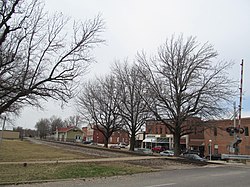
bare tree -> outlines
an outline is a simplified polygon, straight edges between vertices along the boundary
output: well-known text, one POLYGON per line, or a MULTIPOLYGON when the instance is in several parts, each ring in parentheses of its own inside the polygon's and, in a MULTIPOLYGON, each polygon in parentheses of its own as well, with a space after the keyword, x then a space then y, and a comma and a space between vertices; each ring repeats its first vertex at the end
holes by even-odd
POLYGON ((35 126, 37 130, 38 135, 40 138, 41 139, 46 139, 47 135, 49 135, 50 129, 50 121, 47 119, 40 119, 36 124, 35 126))
POLYGON ((129 65, 126 61, 122 64, 116 63, 113 69, 113 73, 116 75, 117 85, 120 91, 119 97, 120 101, 120 105, 118 105, 119 109, 119 113, 123 119, 125 126, 130 134, 130 150, 133 151, 135 147, 136 136, 137 134, 145 123, 146 119, 148 119, 151 114, 147 106, 150 102, 145 96, 143 100, 141 95, 143 95, 147 88, 145 82, 141 77, 141 72, 135 64, 129 65))
POLYGON ((27 1, 15 0, 0 0, 0 114, 4 112, 17 114, 23 106, 28 105, 41 107, 39 100, 42 99, 46 100, 50 98, 67 102, 73 95, 80 75, 84 75, 88 66, 94 59, 91 54, 92 48, 104 41, 100 38, 100 34, 103 30, 103 23, 99 16, 92 20, 89 20, 83 23, 74 23, 72 32, 65 32, 69 27, 69 19, 60 14, 56 14, 51 17, 43 10, 43 4, 38 0, 27 1))
POLYGON ((66 126, 62 119, 59 117, 53 116, 49 119, 50 123, 50 134, 54 134, 57 128, 61 128, 65 126, 66 126))
POLYGON ((157 119, 163 122, 174 136, 174 147, 175 155, 180 155, 180 137, 186 134, 191 133, 188 129, 185 121, 191 117, 200 117, 209 119, 223 116, 227 112, 228 103, 234 94, 234 90, 235 86, 233 81, 228 78, 227 70, 232 64, 225 62, 215 62, 215 59, 218 55, 212 46, 207 43, 200 45, 194 37, 190 37, 185 41, 181 35, 176 40, 174 36, 159 49, 157 56, 148 60, 145 54, 140 54, 138 58, 140 65, 148 70, 144 77, 148 84, 149 88, 147 94, 150 95, 153 101, 148 105, 157 119))
POLYGON ((65 119, 65 122, 67 126, 73 126, 80 127, 80 126, 82 122, 82 120, 80 116, 79 115, 75 115, 73 116, 68 117, 70 118, 65 119))
POLYGON ((79 112, 89 123, 93 125, 92 128, 95 128, 101 132, 104 136, 104 146, 108 148, 108 143, 109 139, 113 132, 118 131, 121 127, 121 119, 118 113, 118 105, 119 89, 117 88, 115 80, 113 76, 108 76, 102 79, 99 79, 95 82, 90 83, 86 84, 81 95, 77 98, 76 104, 79 112))

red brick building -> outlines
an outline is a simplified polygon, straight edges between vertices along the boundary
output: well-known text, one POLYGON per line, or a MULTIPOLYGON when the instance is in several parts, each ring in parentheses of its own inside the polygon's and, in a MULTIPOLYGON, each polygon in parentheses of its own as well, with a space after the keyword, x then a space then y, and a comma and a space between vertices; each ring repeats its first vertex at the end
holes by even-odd
MULTIPOLYGON (((234 150, 232 145, 235 141, 235 137, 233 133, 227 133, 226 128, 235 126, 234 125, 234 120, 217 120, 211 122, 211 128, 207 129, 204 131, 205 143, 205 154, 208 155, 210 154, 210 149, 212 154, 225 154, 234 153, 234 150)), ((241 121, 241 128, 245 129, 243 134, 238 134, 242 140, 242 141, 239 145, 239 154, 243 154, 250 155, 250 139, 249 134, 250 122, 250 118, 242 118, 241 121)), ((238 124, 238 120, 236 120, 236 127, 238 124)))
MULTIPOLYGON (((234 120, 224 119, 226 120, 217 120, 213 121, 205 122, 198 118, 190 118, 186 123, 186 127, 192 126, 193 133, 186 135, 181 138, 181 147, 184 151, 184 149, 198 150, 201 152, 201 155, 208 156, 210 155, 210 150, 212 155, 221 154, 233 154, 234 150, 232 145, 235 141, 234 134, 226 132, 226 128, 234 126, 234 120)), ((143 141, 143 146, 149 148, 161 145, 171 149, 173 148, 173 136, 167 128, 162 122, 153 120, 148 120, 146 123, 146 137, 143 141)), ((239 144, 239 154, 243 154, 250 155, 250 139, 249 135, 250 123, 250 118, 241 118, 241 126, 244 130, 244 134, 238 134, 243 141, 239 144)), ((236 125, 238 124, 238 120, 236 120, 236 125)))
MULTIPOLYGON (((85 141, 93 141, 95 143, 104 144, 104 136, 95 126, 89 125, 87 127, 83 127, 82 129, 84 133, 85 131, 86 136, 85 141)), ((127 131, 123 130, 120 130, 113 133, 109 140, 109 144, 117 144, 121 142, 124 143, 129 144, 129 133, 127 131)))
MULTIPOLYGON (((169 149, 173 149, 173 136, 170 132, 169 130, 163 122, 159 121, 152 120, 148 120, 147 122, 146 120, 146 137, 144 141, 144 147, 148 147, 149 148, 157 146, 163 146, 168 148, 169 149)), ((202 155, 204 152, 204 135, 203 131, 202 122, 200 118, 191 118, 186 121, 184 125, 188 126, 187 127, 187 131, 190 131, 194 132, 183 136, 181 139, 181 149, 184 150, 188 149, 200 151, 202 155), (192 127, 191 129, 191 125, 192 123, 192 127)))

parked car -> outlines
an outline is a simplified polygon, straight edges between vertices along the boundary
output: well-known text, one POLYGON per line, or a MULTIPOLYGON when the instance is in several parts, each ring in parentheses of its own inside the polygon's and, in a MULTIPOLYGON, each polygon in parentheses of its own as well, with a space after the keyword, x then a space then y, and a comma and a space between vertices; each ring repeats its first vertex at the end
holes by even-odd
POLYGON ((122 142, 121 141, 118 145, 122 148, 126 148, 127 144, 122 142))
POLYGON ((136 152, 145 154, 152 155, 153 153, 151 149, 145 148, 138 148, 134 150, 136 152))
MULTIPOLYGON (((221 154, 215 154, 211 155, 211 160, 223 160, 221 158, 221 154)), ((206 159, 209 160, 210 159, 210 155, 206 156, 206 159)))
POLYGON ((202 161, 203 162, 208 160, 205 159, 200 157, 199 155, 195 154, 184 154, 183 157, 184 157, 191 160, 202 161))
POLYGON ((113 149, 120 149, 122 148, 118 145, 110 145, 110 148, 113 149))
POLYGON ((92 144, 94 142, 90 141, 83 141, 83 144, 92 144))
POLYGON ((157 147, 153 147, 152 150, 154 152, 155 152, 159 153, 166 150, 166 147, 160 146, 155 146, 157 147))
POLYGON ((174 156, 174 151, 170 150, 166 150, 159 153, 161 154, 159 155, 164 156, 174 156))
POLYGON ((189 154, 195 154, 199 156, 201 156, 200 151, 198 150, 187 150, 181 154, 184 154, 182 155, 189 154))

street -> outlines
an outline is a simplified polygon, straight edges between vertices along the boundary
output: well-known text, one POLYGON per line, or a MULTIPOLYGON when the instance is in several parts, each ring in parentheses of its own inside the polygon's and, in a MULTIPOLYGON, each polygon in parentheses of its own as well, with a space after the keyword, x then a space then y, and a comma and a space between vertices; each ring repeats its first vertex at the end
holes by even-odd
POLYGON ((78 187, 82 186, 99 187, 162 187, 201 187, 219 187, 236 187, 234 186, 243 187, 249 187, 250 169, 249 167, 240 166, 207 166, 199 168, 184 169, 174 170, 169 170, 157 172, 148 173, 144 173, 127 176, 117 176, 104 178, 80 179, 64 181, 52 182, 45 183, 41 184, 33 184, 17 185, 20 187, 29 187, 33 186, 38 187, 78 187))

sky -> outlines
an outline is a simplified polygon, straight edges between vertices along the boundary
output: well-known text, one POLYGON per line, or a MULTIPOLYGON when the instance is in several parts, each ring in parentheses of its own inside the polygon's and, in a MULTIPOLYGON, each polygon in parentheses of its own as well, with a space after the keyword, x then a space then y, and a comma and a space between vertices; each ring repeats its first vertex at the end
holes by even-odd
MULTIPOLYGON (((121 60, 128 59, 132 61, 138 51, 144 51, 150 55, 156 53, 159 46, 174 34, 177 35, 183 34, 185 38, 189 36, 195 36, 200 43, 208 42, 213 45, 219 54, 217 60, 233 61, 235 64, 229 72, 231 77, 240 81, 240 63, 244 58, 243 100, 242 117, 250 117, 250 52, 250 26, 249 22, 250 18, 250 0, 208 0, 137 0, 75 0, 71 1, 67 0, 45 0, 45 8, 49 13, 60 12, 74 20, 83 21, 87 19, 91 19, 100 14, 105 23, 105 32, 101 35, 106 41, 105 45, 101 45, 93 51, 96 58, 97 63, 92 65, 86 79, 102 74, 108 73, 112 64, 116 60, 121 60)), ((54 115, 64 119, 77 113, 74 108, 72 102, 62 108, 60 102, 50 101, 44 104, 44 111, 34 108, 26 107, 18 118, 14 122, 15 126, 21 126, 25 128, 34 128, 35 124, 42 118, 49 118, 54 115)), ((239 97, 235 97, 235 101, 238 105, 239 101, 239 97)))

